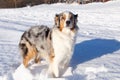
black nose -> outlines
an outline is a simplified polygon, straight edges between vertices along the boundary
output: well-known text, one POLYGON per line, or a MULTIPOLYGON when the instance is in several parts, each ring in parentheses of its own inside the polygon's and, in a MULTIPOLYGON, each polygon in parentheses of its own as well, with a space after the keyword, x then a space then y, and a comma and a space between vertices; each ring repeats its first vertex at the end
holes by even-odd
POLYGON ((70 23, 70 21, 66 21, 66 24, 69 25, 70 23))

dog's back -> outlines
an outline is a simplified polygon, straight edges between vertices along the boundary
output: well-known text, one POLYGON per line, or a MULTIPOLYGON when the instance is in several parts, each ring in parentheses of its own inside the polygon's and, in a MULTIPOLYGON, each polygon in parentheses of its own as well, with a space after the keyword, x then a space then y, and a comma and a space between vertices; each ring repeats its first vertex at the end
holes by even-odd
POLYGON ((35 59, 37 63, 38 60, 39 61, 40 56, 44 55, 45 54, 50 54, 51 46, 51 40, 50 42, 51 38, 50 36, 51 34, 51 29, 46 26, 42 25, 41 26, 37 26, 33 27, 27 31, 25 31, 21 38, 19 45, 20 50, 23 57, 23 62, 26 67, 27 67, 28 63, 29 60, 34 57, 37 59, 35 59))

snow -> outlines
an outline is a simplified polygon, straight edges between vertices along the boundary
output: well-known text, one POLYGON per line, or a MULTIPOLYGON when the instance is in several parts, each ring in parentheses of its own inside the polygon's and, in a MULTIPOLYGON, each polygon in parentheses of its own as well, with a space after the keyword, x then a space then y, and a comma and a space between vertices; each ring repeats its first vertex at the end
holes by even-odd
MULTIPOLYGON (((71 60, 70 66, 69 67, 65 73, 61 78, 57 78, 57 80, 120 80, 120 0, 113 0, 115 1, 111 1, 104 3, 92 3, 83 5, 73 4, 64 4, 58 3, 50 5, 44 4, 36 6, 31 7, 29 6, 23 8, 7 9, 0 9, 0 80, 47 80, 46 76, 47 68, 48 67, 47 63, 43 62, 39 64, 35 64, 31 62, 29 67, 25 68, 22 63, 22 58, 19 52, 18 48, 18 44, 21 36, 23 32, 31 27, 31 26, 36 25, 44 24, 50 26, 48 27, 52 27, 54 23, 54 18, 55 14, 59 13, 66 10, 71 11, 76 14, 78 14, 78 20, 79 32, 78 30, 76 45, 74 50, 74 54, 71 60)), ((53 78, 50 80, 54 80, 53 78)))

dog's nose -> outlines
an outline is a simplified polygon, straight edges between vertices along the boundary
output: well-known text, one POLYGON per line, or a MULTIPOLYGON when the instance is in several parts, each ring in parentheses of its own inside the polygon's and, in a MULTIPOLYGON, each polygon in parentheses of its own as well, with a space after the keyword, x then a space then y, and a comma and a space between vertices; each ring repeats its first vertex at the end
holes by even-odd
POLYGON ((67 22, 66 20, 66 24, 69 25, 70 23, 69 19, 67 22))

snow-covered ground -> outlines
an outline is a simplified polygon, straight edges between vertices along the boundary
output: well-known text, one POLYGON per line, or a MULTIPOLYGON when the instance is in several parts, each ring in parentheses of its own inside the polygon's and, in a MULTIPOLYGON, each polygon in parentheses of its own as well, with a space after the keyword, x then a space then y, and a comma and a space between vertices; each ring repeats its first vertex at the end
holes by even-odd
POLYGON ((23 32, 31 27, 31 26, 36 25, 44 24, 50 26, 48 27, 52 27, 54 23, 54 17, 56 13, 59 13, 66 10, 71 11, 79 15, 78 20, 79 31, 77 35, 77 40, 73 57, 71 61, 70 66, 62 78, 58 78, 58 80, 60 79, 67 80, 120 80, 120 0, 114 0, 116 1, 112 1, 105 3, 94 3, 82 5, 74 4, 60 4, 60 3, 49 5, 45 5, 45 4, 37 6, 12 9, 0 9, 0 80, 46 80, 45 76, 46 68, 47 70, 47 65, 44 61, 40 64, 34 64, 32 65, 28 68, 27 69, 21 64, 22 60, 21 56, 18 49, 18 44, 21 36, 23 32))

